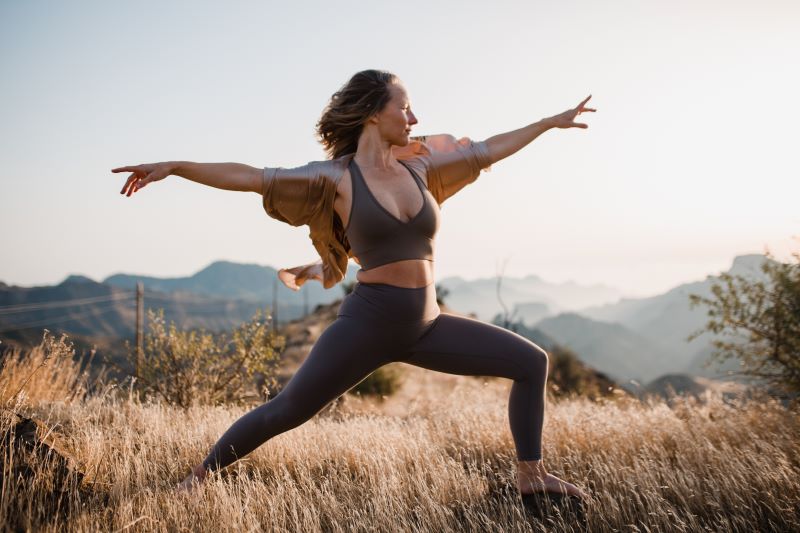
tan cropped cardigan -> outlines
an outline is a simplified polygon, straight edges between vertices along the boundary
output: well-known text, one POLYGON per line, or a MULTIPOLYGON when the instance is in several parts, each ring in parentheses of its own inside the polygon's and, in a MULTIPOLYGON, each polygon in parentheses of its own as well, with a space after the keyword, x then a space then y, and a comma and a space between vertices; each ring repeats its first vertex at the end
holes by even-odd
MULTIPOLYGON (((348 154, 332 160, 315 161, 296 168, 264 167, 262 187, 263 207, 270 217, 294 226, 309 225, 309 236, 322 261, 322 279, 310 272, 318 262, 282 270, 278 273, 284 281, 289 278, 299 287, 309 279, 315 278, 321 281, 325 289, 329 289, 344 278, 349 258, 354 256, 344 232, 344 225, 333 208, 339 181, 354 154, 348 154)), ((404 147, 394 146, 393 151, 397 159, 402 159, 421 176, 426 176, 427 186, 439 205, 466 185, 475 181, 482 170, 489 170, 491 162, 485 142, 474 142, 468 138, 457 139, 453 135, 441 134, 411 138, 409 145, 404 147)))

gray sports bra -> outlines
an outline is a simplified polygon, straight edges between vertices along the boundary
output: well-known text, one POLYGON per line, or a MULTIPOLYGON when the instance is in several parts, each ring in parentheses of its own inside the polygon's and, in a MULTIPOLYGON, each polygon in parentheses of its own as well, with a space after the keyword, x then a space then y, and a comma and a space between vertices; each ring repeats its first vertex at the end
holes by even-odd
POLYGON ((410 173, 423 196, 423 205, 419 212, 407 222, 403 222, 387 211, 371 193, 355 160, 351 159, 349 166, 352 185, 352 206, 345 232, 353 253, 358 259, 363 270, 368 270, 378 266, 401 260, 418 259, 433 261, 434 249, 434 237, 439 227, 439 206, 420 178, 413 170, 402 161, 398 160, 410 173))

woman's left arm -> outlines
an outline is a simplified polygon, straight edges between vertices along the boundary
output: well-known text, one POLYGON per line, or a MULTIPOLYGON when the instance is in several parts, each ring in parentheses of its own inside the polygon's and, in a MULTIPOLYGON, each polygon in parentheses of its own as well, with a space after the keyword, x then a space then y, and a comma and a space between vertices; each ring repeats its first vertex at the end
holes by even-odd
POLYGON ((588 125, 584 123, 575 123, 575 117, 584 112, 595 112, 596 109, 584 107, 591 97, 591 94, 576 107, 554 116, 546 118, 522 128, 490 137, 485 142, 491 164, 499 161, 515 153, 530 143, 540 135, 551 128, 570 128, 575 127, 587 129, 588 125))

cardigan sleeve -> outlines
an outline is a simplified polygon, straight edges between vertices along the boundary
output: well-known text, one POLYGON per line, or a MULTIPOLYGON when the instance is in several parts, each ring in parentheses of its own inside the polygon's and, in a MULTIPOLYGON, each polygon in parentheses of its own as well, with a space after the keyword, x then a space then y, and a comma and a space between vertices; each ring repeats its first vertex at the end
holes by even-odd
POLYGON ((324 179, 320 172, 320 166, 315 161, 295 168, 269 167, 263 168, 262 193, 263 207, 270 217, 293 226, 302 226, 310 223, 323 207, 325 190, 324 179))
POLYGON ((409 146, 396 149, 396 156, 400 158, 417 158, 426 172, 428 187, 434 197, 440 205, 467 185, 475 181, 482 170, 491 170, 491 161, 485 141, 476 142, 467 137, 457 139, 449 133, 419 137, 414 137, 409 146))
POLYGON ((270 217, 294 226, 308 225, 311 242, 322 260, 322 276, 316 275, 311 267, 320 263, 313 263, 297 267, 280 269, 278 276, 286 286, 302 286, 307 279, 318 279, 327 290, 344 278, 350 253, 345 237, 340 236, 341 230, 338 218, 334 216, 334 203, 338 181, 345 167, 340 160, 311 162, 297 168, 267 167, 263 171, 262 192, 263 207, 270 217))

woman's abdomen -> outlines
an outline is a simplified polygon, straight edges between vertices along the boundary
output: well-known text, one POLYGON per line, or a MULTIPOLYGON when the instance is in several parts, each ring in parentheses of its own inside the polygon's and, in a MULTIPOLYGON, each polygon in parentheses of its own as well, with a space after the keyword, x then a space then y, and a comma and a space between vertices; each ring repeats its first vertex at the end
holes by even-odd
POLYGON ((434 278, 433 261, 417 259, 398 261, 378 266, 368 270, 359 270, 356 276, 358 281, 365 283, 380 283, 407 288, 417 288, 424 287, 433 283, 434 278))

